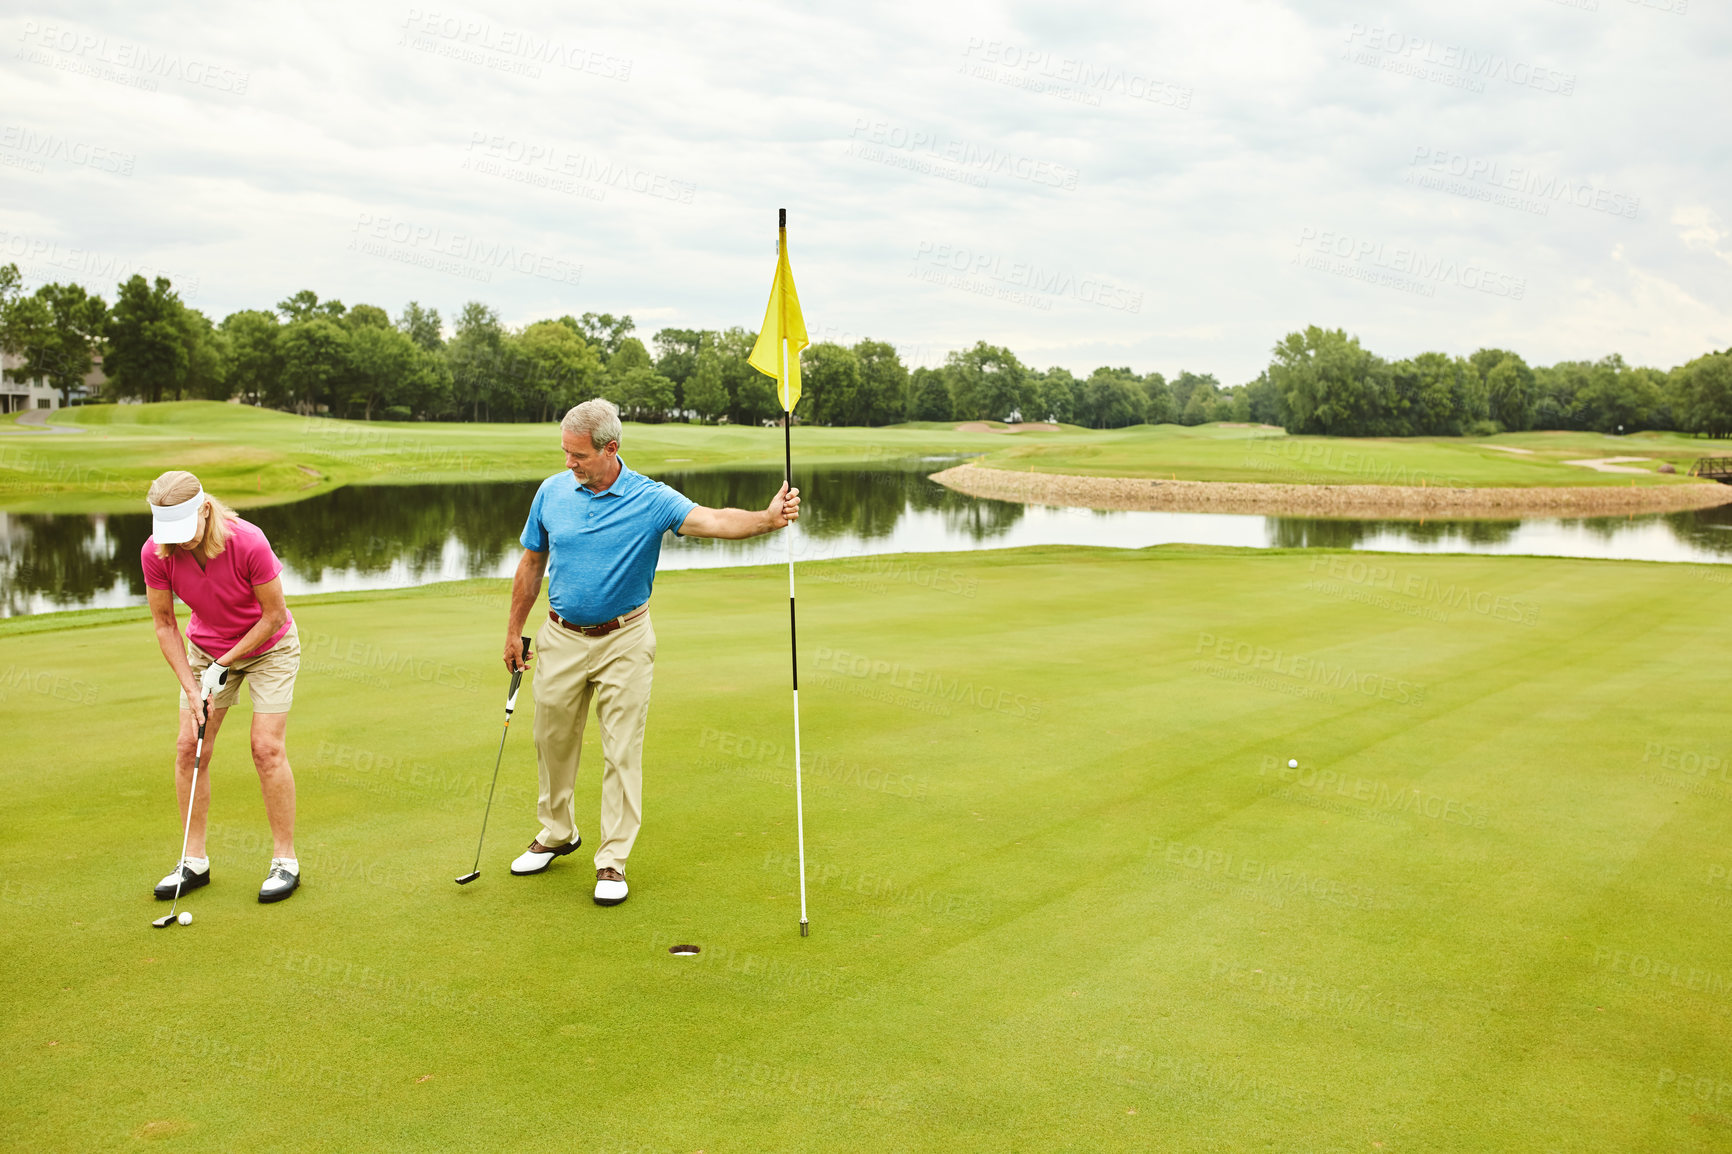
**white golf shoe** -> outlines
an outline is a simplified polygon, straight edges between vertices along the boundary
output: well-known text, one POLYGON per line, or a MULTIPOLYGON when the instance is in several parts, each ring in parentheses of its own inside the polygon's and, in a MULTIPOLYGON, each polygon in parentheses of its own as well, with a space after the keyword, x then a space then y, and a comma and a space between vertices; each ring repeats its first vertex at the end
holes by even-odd
POLYGON ((622 903, 628 897, 628 888, 621 872, 612 868, 602 868, 597 870, 597 879, 594 894, 594 900, 597 905, 610 906, 622 903))
POLYGON ((577 834, 573 841, 563 846, 550 848, 541 845, 538 839, 533 841, 526 851, 513 861, 510 867, 510 873, 516 876, 526 876, 540 873, 546 870, 556 857, 566 855, 578 848, 582 843, 581 835, 577 834))

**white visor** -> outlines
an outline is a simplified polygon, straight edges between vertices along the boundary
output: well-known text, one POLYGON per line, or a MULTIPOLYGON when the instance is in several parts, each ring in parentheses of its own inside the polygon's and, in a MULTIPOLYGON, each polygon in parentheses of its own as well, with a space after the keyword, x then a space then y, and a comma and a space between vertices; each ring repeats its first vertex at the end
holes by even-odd
POLYGON ((207 499, 202 487, 195 497, 177 504, 164 506, 150 504, 153 521, 153 539, 159 545, 185 544, 195 536, 198 525, 198 514, 207 499))

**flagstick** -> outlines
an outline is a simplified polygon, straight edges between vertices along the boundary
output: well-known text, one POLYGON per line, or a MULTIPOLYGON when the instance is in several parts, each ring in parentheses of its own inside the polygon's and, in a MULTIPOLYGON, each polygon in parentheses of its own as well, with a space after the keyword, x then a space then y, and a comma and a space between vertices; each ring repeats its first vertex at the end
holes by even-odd
MULTIPOLYGON (((797 839, 799 862, 801 911, 800 923, 801 937, 809 936, 804 859, 803 818, 803 798, 801 778, 801 756, 798 699, 798 677, 793 546, 793 525, 787 528, 790 603, 790 631, 794 734, 794 764, 796 784, 797 839)), ((784 413, 785 451, 785 481, 791 491, 791 409, 784 413)), ((787 381, 788 357, 787 338, 782 339, 782 362, 784 389, 787 381)))

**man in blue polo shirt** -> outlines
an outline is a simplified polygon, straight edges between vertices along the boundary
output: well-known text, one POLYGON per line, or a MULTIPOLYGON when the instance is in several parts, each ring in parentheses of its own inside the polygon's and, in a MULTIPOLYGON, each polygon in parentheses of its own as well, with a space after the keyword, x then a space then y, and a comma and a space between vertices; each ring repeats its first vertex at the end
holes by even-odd
POLYGON ((560 423, 567 469, 541 483, 520 540, 524 548, 514 579, 504 654, 508 670, 524 668, 520 634, 546 576, 551 611, 537 633, 534 734, 538 760, 540 832, 510 869, 517 876, 539 873, 582 844, 574 813, 574 788, 588 712, 593 697, 602 738, 603 770, 595 903, 616 906, 628 896, 622 869, 641 826, 642 747, 651 690, 656 639, 648 608, 663 533, 669 530, 688 536, 743 539, 783 528, 799 516, 799 491, 784 484, 764 511, 703 508, 668 486, 631 471, 618 456, 622 430, 616 406, 597 398, 573 407, 560 423))

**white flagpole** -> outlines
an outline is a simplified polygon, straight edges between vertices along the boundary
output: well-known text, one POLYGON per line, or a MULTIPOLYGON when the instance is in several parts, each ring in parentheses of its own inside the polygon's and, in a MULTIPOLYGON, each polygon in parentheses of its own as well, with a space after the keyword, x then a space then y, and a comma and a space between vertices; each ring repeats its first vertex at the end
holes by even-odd
MULTIPOLYGON (((804 855, 803 820, 803 796, 801 776, 801 754, 798 697, 798 676, 795 601, 793 534, 794 527, 791 523, 785 531, 788 545, 788 565, 790 604, 790 632, 794 735, 794 762, 796 793, 797 836, 800 882, 800 929, 802 937, 809 936, 804 855)), ((786 482, 791 490, 791 408, 784 413, 786 482)), ((781 341, 783 397, 788 397, 789 379, 789 357, 788 342, 785 335, 781 341)))

